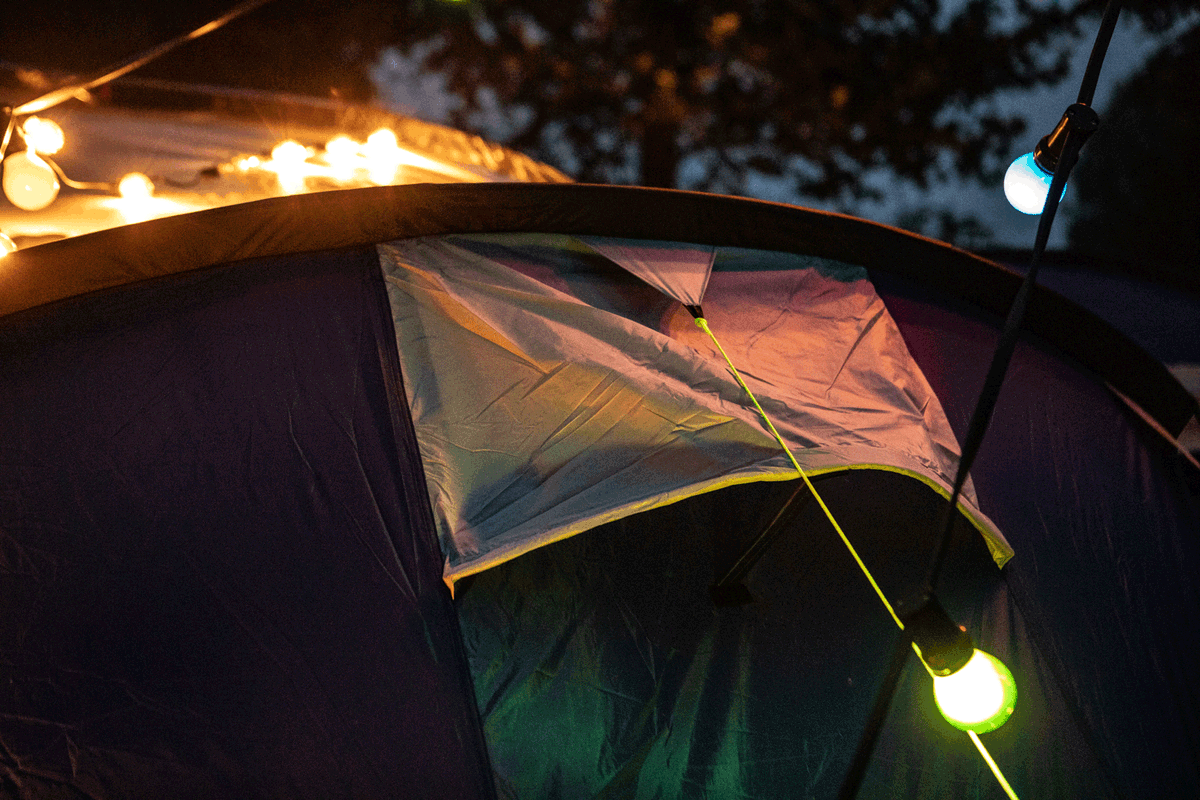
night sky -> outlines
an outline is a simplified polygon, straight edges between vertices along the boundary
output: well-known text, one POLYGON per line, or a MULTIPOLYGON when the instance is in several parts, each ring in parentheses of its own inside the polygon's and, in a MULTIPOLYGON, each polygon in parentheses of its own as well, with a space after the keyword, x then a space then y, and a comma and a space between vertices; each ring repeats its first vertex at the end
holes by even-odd
MULTIPOLYGON (((346 4, 315 0, 276 0, 200 40, 192 42, 137 72, 138 76, 308 94, 367 103, 377 92, 366 73, 388 39, 387 26, 400 24, 393 4, 379 0, 346 4), (281 42, 298 36, 308 43, 301 54, 281 42)), ((233 0, 146 3, 135 0, 46 0, 21 6, 20 14, 6 15, 0 29, 0 62, 60 73, 91 76, 157 44, 192 29, 235 7, 233 0)), ((752 196, 854 213, 894 225, 907 208, 969 208, 993 233, 994 246, 1031 247, 1037 220, 1012 210, 996 187, 982 187, 973 181, 952 181, 923 190, 881 176, 887 188, 881 201, 861 201, 853 209, 796 195, 791 187, 764 177, 747 187, 752 196)), ((1091 48, 1094 30, 1087 30, 1074 43, 1071 76, 1057 86, 998 94, 992 101, 1000 110, 1020 112, 1028 121, 1028 147, 1052 127, 1073 99, 1091 48)), ((1149 35, 1126 13, 1112 41, 1094 101, 1102 112, 1117 85, 1131 74, 1169 37, 1149 35)), ((2 85, 6 70, 0 70, 0 99, 15 103, 28 98, 28 92, 2 85)), ((1056 225, 1050 247, 1065 246, 1067 226, 1064 221, 1056 225)), ((1069 209, 1072 197, 1069 187, 1063 210, 1069 209)))

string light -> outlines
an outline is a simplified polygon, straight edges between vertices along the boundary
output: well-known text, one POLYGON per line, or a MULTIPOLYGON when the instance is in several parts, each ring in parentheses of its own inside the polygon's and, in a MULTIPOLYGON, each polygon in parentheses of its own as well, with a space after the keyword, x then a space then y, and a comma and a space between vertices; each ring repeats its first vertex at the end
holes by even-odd
POLYGON ((295 194, 302 193, 305 189, 305 179, 309 172, 306 162, 310 154, 308 148, 292 140, 287 140, 277 145, 271 152, 271 159, 264 167, 276 173, 280 187, 286 194, 295 194))
POLYGON ((139 172, 134 172, 124 176, 118 184, 118 192, 122 199, 146 199, 152 197, 154 193, 154 184, 147 176, 139 172))
POLYGON ((37 211, 49 206, 59 194, 60 186, 57 176, 53 168, 33 150, 28 150, 11 154, 4 159, 2 185, 5 196, 18 208, 28 211, 37 211))
POLYGON ((936 703, 943 716, 955 727, 978 734, 992 731, 1004 724, 1014 711, 1017 694, 1016 685, 1011 671, 997 658, 976 648, 967 664, 951 675, 933 678, 933 687, 936 703))
POLYGON ((399 146, 395 133, 389 129, 383 128, 372 133, 361 150, 368 163, 368 175, 371 182, 377 185, 386 185, 392 183, 395 179, 397 171, 403 162, 403 152, 399 146))
MULTIPOLYGON (((308 147, 294 140, 286 140, 276 145, 268 156, 243 156, 216 168, 218 174, 240 173, 247 176, 270 172, 279 191, 286 194, 298 194, 316 188, 308 182, 313 179, 335 186, 389 185, 395 183, 402 167, 413 166, 447 175, 458 180, 478 181, 481 177, 466 169, 434 160, 400 146, 396 133, 389 128, 380 128, 372 133, 361 143, 345 135, 336 136, 323 147, 308 147)), ((100 191, 119 195, 118 206, 128 221, 139 221, 176 212, 183 206, 154 196, 154 184, 142 173, 127 174, 118 184, 72 181, 49 156, 63 149, 66 137, 61 127, 51 120, 30 115, 18 126, 10 119, 9 133, 18 130, 27 148, 22 152, 13 154, 4 160, 4 192, 17 207, 30 211, 42 210, 55 200, 62 186, 87 191, 100 191)))
POLYGON ((1042 214, 1054 174, 1058 168, 1069 131, 1074 132, 1083 142, 1099 126, 1099 116, 1086 103, 1080 102, 1070 106, 1052 132, 1040 140, 1032 152, 1021 155, 1010 164, 1004 179, 1004 189, 1006 197, 1014 208, 1026 214, 1042 214))
POLYGON ((1030 215, 1042 214, 1054 174, 1043 169, 1036 161, 1033 151, 1020 156, 1012 162, 1005 174, 1003 186, 1006 198, 1013 207, 1022 213, 1030 215))
POLYGON ((361 153, 361 146, 347 136, 338 136, 328 142, 325 147, 324 159, 330 167, 332 178, 342 182, 349 182, 353 180, 356 172, 361 168, 365 168, 365 161, 361 153))
POLYGON ((21 135, 28 149, 41 155, 52 155, 59 152, 65 146, 65 135, 61 127, 53 121, 35 116, 30 116, 23 123, 21 127, 21 135))

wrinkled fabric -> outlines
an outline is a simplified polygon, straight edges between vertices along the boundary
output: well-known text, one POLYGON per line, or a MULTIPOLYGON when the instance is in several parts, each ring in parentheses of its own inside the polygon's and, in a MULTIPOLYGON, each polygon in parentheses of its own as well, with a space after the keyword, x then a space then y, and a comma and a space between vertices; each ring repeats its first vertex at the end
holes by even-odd
POLYGON ((715 257, 716 247, 663 242, 651 242, 615 239, 606 237, 578 237, 580 241, 660 291, 686 305, 699 306, 703 299, 715 257))
MULTIPOLYGON (((500 795, 507 800, 753 798, 837 798, 890 659, 898 632, 823 517, 810 501, 749 572, 744 582, 753 602, 735 607, 715 606, 708 590, 785 503, 794 482, 732 486, 622 519, 529 553, 461 582, 456 601, 500 795)), ((975 531, 958 524, 936 592, 952 619, 967 628, 977 646, 1001 658, 1013 671, 1018 691, 1015 713, 1003 727, 980 737, 1020 797, 1047 800, 1191 797, 1200 781, 1200 710, 1196 705, 1194 665, 1200 662, 1200 508, 1179 455, 1087 371, 1031 336, 1020 343, 974 473, 983 508, 1005 531, 1019 555, 998 572, 975 531)), ((1004 794, 966 735, 945 722, 934 706, 929 676, 909 651, 907 660, 859 792, 861 800, 996 798, 1004 794)), ((925 580, 941 499, 916 481, 871 469, 819 476, 814 482, 889 598, 909 598, 925 580)), ((943 297, 879 276, 875 282, 914 358, 938 394, 956 430, 964 432, 1001 323, 943 297)))
MULTIPOLYGON (((379 246, 406 384, 446 564, 449 581, 609 521, 738 481, 787 479, 795 471, 709 340, 679 303, 620 267, 569 237, 525 234, 411 239, 379 246)), ((870 466, 904 472, 945 490, 954 475, 957 447, 936 398, 907 353, 903 341, 863 270, 827 260, 720 247, 703 301, 708 322, 805 470, 813 474, 870 466)), ((967 493, 962 509, 984 530, 998 563, 1012 553, 967 493)), ((686 261, 697 249, 682 245, 679 259, 659 244, 636 251, 641 259, 660 251, 669 265, 686 261)))
MULTIPOLYGON (((754 601, 744 606, 714 607, 708 587, 772 517, 795 487, 792 481, 728 487, 619 520, 545 547, 462 581, 456 600, 500 797, 510 800, 753 798, 836 798, 899 633, 814 503, 809 503, 745 578, 754 601)), ((890 597, 912 596, 925 576, 940 498, 926 486, 897 474, 864 470, 819 477, 816 484, 890 597)), ((908 782, 919 758, 927 785, 952 787, 950 791, 905 792, 901 796, 934 798, 993 797, 997 787, 964 735, 929 718, 885 729, 880 768, 908 782), (889 760, 883 750, 904 747, 904 758, 889 760)), ((952 579, 942 586, 941 599, 981 642, 995 649, 991 631, 981 630, 972 615, 979 596, 995 591, 1001 577, 976 531, 960 524, 952 544, 952 579)), ((929 678, 910 651, 904 686, 893 703, 898 713, 930 714, 929 678)), ((877 787, 860 795, 864 799, 896 796, 877 787)))
POLYGON ((79 298, 0 320, 0 787, 0 797, 47 798, 489 798, 491 777, 426 499, 420 465, 401 395, 390 321, 374 248, 248 262, 79 298))

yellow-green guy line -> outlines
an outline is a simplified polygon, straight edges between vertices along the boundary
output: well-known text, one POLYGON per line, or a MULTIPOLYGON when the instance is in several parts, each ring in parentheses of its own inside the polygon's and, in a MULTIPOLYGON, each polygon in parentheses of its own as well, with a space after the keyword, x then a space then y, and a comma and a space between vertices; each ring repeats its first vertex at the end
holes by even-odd
POLYGON ((865 564, 808 477, 795 458, 790 449, 744 381, 703 317, 696 317, 696 324, 708 334, 731 370, 737 382, 750 398, 770 431, 784 451, 857 564, 900 630, 904 631, 904 625, 865 564))
POLYGON ((993 773, 1001 787, 1011 800, 1020 800, 981 741, 978 736, 974 731, 967 731, 968 735, 993 773))
MULTIPOLYGON (((833 515, 760 404, 709 327, 705 318, 696 316, 696 324, 710 337, 733 374, 738 384, 751 400, 770 431, 782 448, 862 572, 901 631, 905 630, 904 625, 865 564, 833 515)), ((969 736, 1002 788, 1011 800, 1020 800, 978 736, 974 731, 967 731, 969 736)), ((930 671, 914 641, 912 646, 923 666, 930 671)))

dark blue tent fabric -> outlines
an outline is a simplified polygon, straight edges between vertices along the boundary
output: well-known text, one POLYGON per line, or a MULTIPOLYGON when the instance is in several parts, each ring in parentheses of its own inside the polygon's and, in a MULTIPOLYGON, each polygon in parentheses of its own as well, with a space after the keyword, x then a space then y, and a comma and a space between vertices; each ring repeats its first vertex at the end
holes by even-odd
MULTIPOLYGON (((18 252, 1 279, 0 355, 0 797, 492 797, 489 747, 502 797, 835 797, 897 638, 894 628, 811 503, 746 578, 755 604, 717 609, 706 588, 792 489, 784 483, 739 486, 641 514, 534 552, 462 582, 456 608, 449 603, 407 411, 372 241, 447 233, 539 230, 764 248, 835 258, 868 267, 915 358, 961 436, 995 340, 997 322, 950 297, 1002 314, 1017 280, 957 250, 853 219, 727 198, 612 187, 391 187, 281 199, 134 226, 18 252), (278 254, 354 245, 364 248, 314 256, 278 254), (269 260, 207 268, 251 255, 269 260)), ((1012 720, 984 738, 1023 798, 1189 797, 1200 782, 1200 731, 1192 666, 1200 661, 1196 502, 1177 454, 1105 388, 1109 380, 1176 433, 1195 413, 1195 402, 1152 360, 1078 309, 1041 295, 1031 306, 1030 326, 1055 345, 1028 338, 1018 352, 973 476, 983 505, 1018 551, 999 573, 972 530, 960 530, 937 592, 953 618, 1013 667, 1021 694, 1012 720)), ((936 717, 926 674, 909 658, 859 797, 989 798, 1000 791, 966 738, 936 717)), ((938 501, 925 487, 895 474, 863 472, 823 477, 818 484, 892 597, 903 596, 923 578, 938 501)))
MULTIPOLYGON (((1055 764, 1083 760, 1083 752, 1063 753, 1072 739, 1089 750, 1105 793, 1085 796, 1183 797, 1200 784, 1200 719, 1191 665, 1200 664, 1200 596, 1194 578, 1200 571, 1200 504, 1188 484, 1187 466, 1179 452, 1116 397, 1101 381, 1038 337, 1026 336, 1016 353, 972 474, 983 511, 997 523, 1017 552, 982 613, 1006 622, 1014 647, 1014 672, 1037 676, 1046 693, 1064 703, 1056 720, 1048 713, 1036 737, 1046 759, 1036 784, 1048 796, 1079 797, 1078 770, 1064 770, 1055 764)), ((963 436, 996 340, 997 320, 903 280, 876 274, 876 284, 959 437, 963 436)), ((1015 753, 1029 744, 1013 741, 1015 753)))
POLYGON ((236 264, 67 300, 0 319, 0 354, 5 384, 0 404, 0 797, 361 798, 365 797, 482 798, 493 796, 492 781, 435 535, 407 410, 392 401, 404 396, 375 250, 369 248, 236 264))

